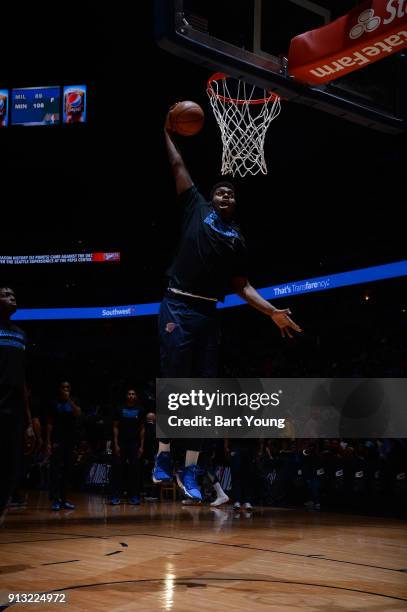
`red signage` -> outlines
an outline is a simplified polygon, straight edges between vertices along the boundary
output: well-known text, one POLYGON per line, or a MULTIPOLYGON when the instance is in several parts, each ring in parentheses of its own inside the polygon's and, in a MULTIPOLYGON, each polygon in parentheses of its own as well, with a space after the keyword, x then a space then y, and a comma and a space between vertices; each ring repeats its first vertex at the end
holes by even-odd
POLYGON ((105 252, 101 253, 68 253, 37 255, 0 255, 0 264, 13 265, 38 264, 56 264, 79 263, 106 262, 120 262, 120 252, 105 252))
POLYGON ((120 253, 118 252, 111 252, 107 253, 93 253, 92 256, 92 261, 97 262, 120 262, 120 253))
POLYGON ((288 59, 289 74, 300 81, 311 84, 321 84, 338 78, 397 52, 407 47, 407 0, 369 0, 359 5, 346 15, 321 28, 304 33, 292 39, 288 59))

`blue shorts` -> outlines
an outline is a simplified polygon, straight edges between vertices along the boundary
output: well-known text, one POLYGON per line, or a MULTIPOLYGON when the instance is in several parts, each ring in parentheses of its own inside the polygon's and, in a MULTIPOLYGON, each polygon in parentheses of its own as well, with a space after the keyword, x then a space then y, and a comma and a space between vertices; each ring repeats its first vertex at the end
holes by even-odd
POLYGON ((161 304, 158 322, 159 328, 161 374, 162 378, 217 377, 218 373, 218 357, 220 337, 216 303, 189 297, 167 294, 161 304))

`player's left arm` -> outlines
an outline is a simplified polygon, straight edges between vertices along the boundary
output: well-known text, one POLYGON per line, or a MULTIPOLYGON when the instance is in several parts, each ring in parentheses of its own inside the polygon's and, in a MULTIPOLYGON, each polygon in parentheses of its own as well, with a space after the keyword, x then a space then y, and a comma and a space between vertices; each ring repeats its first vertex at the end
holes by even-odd
POLYGON ((291 330, 298 332, 303 330, 287 315, 291 314, 290 309, 278 309, 262 297, 250 283, 247 277, 239 276, 232 278, 232 284, 236 293, 250 305, 270 317, 279 328, 282 337, 293 337, 291 330))

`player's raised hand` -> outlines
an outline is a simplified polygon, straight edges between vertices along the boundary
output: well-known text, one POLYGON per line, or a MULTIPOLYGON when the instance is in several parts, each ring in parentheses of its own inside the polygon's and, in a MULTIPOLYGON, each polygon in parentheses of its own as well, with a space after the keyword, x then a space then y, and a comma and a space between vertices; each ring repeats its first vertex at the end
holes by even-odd
POLYGON ((282 338, 286 337, 293 338, 292 330, 301 334, 302 330, 288 315, 291 314, 290 309, 277 309, 270 315, 275 324, 279 327, 282 338))

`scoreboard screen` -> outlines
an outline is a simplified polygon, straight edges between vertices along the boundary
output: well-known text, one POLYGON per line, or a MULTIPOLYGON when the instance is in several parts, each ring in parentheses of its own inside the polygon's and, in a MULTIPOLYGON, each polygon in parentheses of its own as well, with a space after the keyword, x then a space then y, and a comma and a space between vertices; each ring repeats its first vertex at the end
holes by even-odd
POLYGON ((11 89, 11 125, 17 125, 29 126, 36 125, 51 125, 60 123, 60 86, 51 86, 49 87, 36 87, 16 89, 11 89))

